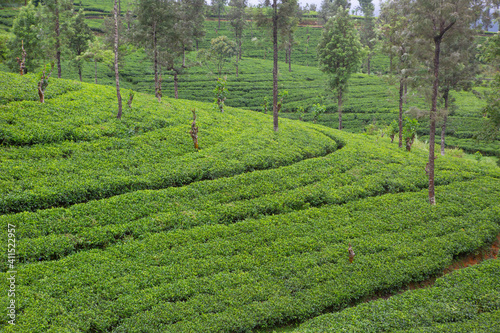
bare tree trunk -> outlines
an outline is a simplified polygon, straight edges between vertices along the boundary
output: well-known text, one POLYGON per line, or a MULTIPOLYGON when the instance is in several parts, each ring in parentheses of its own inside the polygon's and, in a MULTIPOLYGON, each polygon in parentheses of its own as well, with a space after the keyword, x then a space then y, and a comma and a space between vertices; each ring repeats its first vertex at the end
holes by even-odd
POLYGON ((183 47, 183 54, 182 67, 186 67, 186 59, 185 52, 186 54, 185 50, 185 47, 183 47))
POLYGON ((178 99, 178 75, 176 71, 174 71, 174 87, 175 99, 178 99))
POLYGON ((154 66, 155 86, 155 97, 157 97, 158 99, 159 87, 158 67, 158 52, 157 45, 156 26, 156 22, 154 22, 153 25, 153 46, 154 62, 154 66))
POLYGON ((56 50, 56 58, 58 74, 58 78, 61 78, 61 54, 60 35, 59 14, 58 1, 56 0, 55 3, 55 24, 56 42, 56 46, 55 44, 56 50))
POLYGON ((429 203, 432 205, 436 205, 435 194, 434 178, 435 142, 436 121, 437 105, 437 101, 439 82, 439 61, 440 51, 441 37, 437 38, 434 39, 435 43, 434 68, 434 78, 432 100, 432 105, 430 115, 430 126, 429 149, 428 175, 429 177, 429 203))
POLYGON ((193 140, 194 146, 195 149, 199 149, 198 141, 198 137, 197 132, 198 134, 198 128, 196 125, 196 113, 195 109, 192 109, 193 117, 193 121, 191 127, 190 134, 193 140))
POLYGON ((273 121, 274 131, 278 133, 278 110, 277 106, 278 98, 278 35, 277 31, 278 25, 277 2, 277 0, 273 0, 273 6, 274 10, 273 19, 273 75, 273 121))
POLYGON ((288 49, 289 55, 289 72, 292 72, 292 67, 291 63, 292 63, 291 59, 291 55, 292 51, 291 45, 289 45, 289 51, 288 49))
POLYGON ((449 92, 450 91, 446 90, 443 95, 444 100, 445 102, 445 106, 443 122, 441 129, 441 155, 445 157, 445 134, 447 122, 448 114, 449 93, 449 92))
POLYGON ((82 71, 81 64, 79 64, 78 67, 79 78, 82 83, 82 71))
POLYGON ((95 66, 95 84, 97 84, 97 61, 94 60, 95 66))
POLYGON ((118 15, 117 0, 115 0, 114 3, 115 36, 114 47, 115 58, 114 61, 115 75, 117 95, 118 107, 117 119, 121 119, 122 113, 122 100, 120 92, 119 78, 118 59, 118 44, 119 40, 118 29, 118 15))
POLYGON ((371 73, 371 55, 369 55, 367 61, 367 74, 370 75, 371 73))
POLYGON ((398 147, 402 149, 403 139, 402 135, 403 129, 402 121, 403 109, 403 98, 404 84, 404 80, 402 77, 400 80, 399 103, 399 115, 398 120, 399 134, 399 138, 398 147))
POLYGON ((22 39, 22 51, 21 60, 18 56, 16 59, 20 68, 20 74, 21 76, 24 75, 26 67, 25 68, 26 58, 27 54, 24 48, 24 41, 22 39))
POLYGON ((341 88, 339 88, 338 95, 338 110, 339 126, 339 130, 342 130, 343 126, 342 125, 342 103, 343 93, 341 88))

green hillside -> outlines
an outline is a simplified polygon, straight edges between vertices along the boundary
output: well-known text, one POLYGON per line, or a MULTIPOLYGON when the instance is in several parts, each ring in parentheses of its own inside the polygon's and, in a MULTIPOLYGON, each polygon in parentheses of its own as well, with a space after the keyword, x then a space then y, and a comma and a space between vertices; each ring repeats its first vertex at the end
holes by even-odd
POLYGON ((458 271, 437 280, 433 288, 411 291, 383 300, 367 303, 336 313, 318 317, 304 324, 294 332, 312 333, 327 332, 454 332, 482 332, 489 333, 498 332, 498 324, 500 320, 500 281, 498 277, 500 273, 500 260, 487 261, 477 266, 458 271))
MULTIPOLYGON (((436 159, 437 206, 429 206, 427 198, 426 151, 422 148, 409 152, 397 148, 388 138, 346 133, 328 127, 281 118, 279 133, 273 133, 270 115, 228 107, 225 113, 216 112, 209 103, 164 98, 161 104, 152 96, 136 92, 131 108, 125 107, 122 121, 117 121, 114 88, 54 78, 48 86, 46 104, 37 103, 34 77, 0 73, 0 189, 0 223, 5 230, 14 226, 16 234, 0 233, 0 243, 5 247, 14 234, 16 241, 16 326, 8 325, 8 316, 0 316, 2 332, 243 332, 307 320, 328 310, 339 310, 379 292, 396 291, 411 282, 421 281, 438 274, 459 255, 469 253, 491 243, 500 231, 500 168, 485 163, 446 156, 436 159), (189 134, 193 107, 198 115, 200 150, 195 150, 189 134), (357 254, 354 263, 350 265, 346 251, 350 242, 357 254)), ((0 277, 7 285, 8 261, 2 261, 0 277)), ((10 299, 5 292, 0 297, 0 305, 6 308, 10 299)))

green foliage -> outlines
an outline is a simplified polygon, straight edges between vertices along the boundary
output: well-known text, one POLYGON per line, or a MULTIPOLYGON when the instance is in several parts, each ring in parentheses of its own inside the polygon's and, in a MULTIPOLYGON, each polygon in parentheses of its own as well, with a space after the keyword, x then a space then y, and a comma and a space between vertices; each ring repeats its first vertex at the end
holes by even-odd
POLYGON ((224 111, 225 101, 227 97, 228 92, 226 87, 227 83, 227 77, 220 78, 220 76, 217 80, 216 86, 213 92, 215 96, 214 102, 214 106, 218 111, 222 112, 224 111))
POLYGON ((22 50, 21 49, 22 43, 26 52, 26 72, 34 72, 38 66, 41 58, 44 57, 40 54, 41 42, 38 33, 39 18, 37 16, 35 7, 30 2, 28 5, 19 9, 17 17, 14 20, 12 28, 13 38, 9 40, 8 45, 7 65, 11 71, 19 73, 19 65, 15 58, 21 59, 22 50))
POLYGON ((407 150, 410 151, 416 137, 417 133, 417 129, 419 125, 417 119, 411 119, 407 117, 405 117, 403 125, 403 138, 405 141, 407 150))
POLYGON ((237 53, 237 46, 235 42, 230 40, 227 36, 220 36, 213 39, 212 38, 210 48, 207 50, 201 50, 198 54, 198 58, 209 68, 212 73, 217 73, 219 77, 221 76, 227 63, 232 61, 232 59, 237 53))
POLYGON ((408 291, 385 300, 379 300, 367 303, 336 313, 323 315, 307 322, 293 332, 380 332, 384 331, 401 332, 494 332, 500 319, 500 285, 498 277, 500 273, 500 260, 487 260, 479 265, 459 270, 438 279, 433 287, 425 289, 408 291))
POLYGON ((391 142, 393 142, 395 135, 399 133, 399 126, 397 121, 395 120, 394 120, 388 125, 387 129, 387 133, 391 139, 391 142))
MULTIPOLYGON (((500 169, 446 156, 436 160, 438 205, 429 210, 426 190, 428 181, 421 167, 427 153, 418 150, 408 155, 385 140, 345 133, 321 126, 281 119, 279 134, 267 126, 270 116, 227 107, 223 114, 211 111, 210 104, 165 98, 160 104, 151 96, 135 92, 134 105, 122 121, 115 120, 115 92, 114 88, 56 79, 48 86, 46 104, 36 103, 36 92, 24 92, 23 87, 36 80, 32 75, 24 76, 0 73, 1 97, 0 133, 2 137, 0 177, 0 225, 16 224, 17 288, 20 309, 15 329, 0 317, 0 329, 7 332, 63 331, 69 327, 76 331, 152 332, 156 330, 179 332, 242 332, 292 321, 302 321, 331 309, 341 309, 376 292, 396 289, 439 272, 461 253, 470 253, 492 241, 500 231, 499 215, 500 169), (196 151, 187 133, 195 107, 205 148, 196 151), (357 258, 349 265, 346 248, 351 242, 357 258)), ((481 301, 483 309, 495 309, 496 297, 483 295, 481 301)), ((0 244, 6 248, 7 234, 0 232, 0 244)), ((5 261, 1 266, 0 278, 7 278, 5 261)))
POLYGON ((325 113, 326 111, 326 106, 319 103, 315 103, 317 104, 313 104, 310 110, 313 116, 313 122, 315 123, 320 119, 321 115, 325 113))

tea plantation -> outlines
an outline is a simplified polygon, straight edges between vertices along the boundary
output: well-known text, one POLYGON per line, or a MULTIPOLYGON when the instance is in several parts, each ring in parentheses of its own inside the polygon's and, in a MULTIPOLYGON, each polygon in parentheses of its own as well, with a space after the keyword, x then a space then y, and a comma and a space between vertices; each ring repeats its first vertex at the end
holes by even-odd
MULTIPOLYGON (((125 107, 122 121, 117 120, 114 88, 66 80, 51 80, 44 105, 37 102, 34 77, 0 73, 0 224, 5 231, 15 225, 16 255, 16 326, 9 324, 7 315, 0 316, 1 332, 242 332, 306 321, 327 311, 341 310, 379 293, 394 292, 411 283, 437 275, 457 257, 490 245, 500 232, 500 168, 485 163, 446 156, 436 159, 437 206, 430 207, 427 200, 426 150, 400 150, 389 139, 342 132, 325 126, 281 118, 279 132, 274 134, 270 115, 228 107, 224 113, 216 112, 209 103, 164 98, 161 104, 152 96, 136 92, 131 108, 125 107), (195 150, 189 132, 192 119, 191 109, 196 109, 200 150, 195 150), (349 263, 347 249, 350 243, 356 254, 353 263, 349 263)), ((447 309, 441 322, 430 314, 423 319, 434 325, 448 324, 448 318, 482 324, 496 319, 498 308, 498 281, 492 282, 499 269, 496 260, 443 280, 438 286, 446 286, 454 292, 439 305, 447 309), (473 284, 478 291, 471 299, 477 307, 464 314, 468 299, 449 306, 473 284)), ((343 318, 364 317, 360 325, 371 326, 362 306, 335 314, 343 318)), ((411 301, 423 297, 430 305, 436 294, 431 290, 398 301, 412 309, 411 301)), ((304 330, 340 322, 326 318, 304 324, 304 330)), ((8 261, 0 262, 0 278, 8 291, 8 261)), ((381 316, 405 316, 390 305, 380 306, 381 316)), ((7 249, 8 232, 0 233, 2 247, 7 249)), ((0 303, 5 309, 11 299, 3 292, 0 303)), ((404 331, 407 326, 393 326, 404 331)))

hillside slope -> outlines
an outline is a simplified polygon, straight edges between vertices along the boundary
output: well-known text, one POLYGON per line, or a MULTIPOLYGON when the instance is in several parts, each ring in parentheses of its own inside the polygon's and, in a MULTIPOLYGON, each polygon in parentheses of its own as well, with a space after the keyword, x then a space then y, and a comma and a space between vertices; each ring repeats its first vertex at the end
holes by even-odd
MULTIPOLYGON (((351 134, 320 126, 281 118, 279 134, 272 132, 270 115, 230 108, 221 115, 205 103, 166 99, 160 104, 154 97, 137 93, 131 109, 125 109, 122 121, 116 121, 113 88, 55 79, 45 105, 39 104, 30 88, 33 78, 2 74, 9 84, 2 88, 0 161, 2 189, 0 224, 4 229, 15 225, 17 326, 8 325, 6 316, 0 317, 2 332, 44 332, 68 330, 78 332, 240 332, 311 318, 329 309, 340 309, 377 292, 399 289, 403 285, 437 274, 460 254, 472 252, 493 241, 500 230, 500 168, 444 156, 436 160, 437 207, 430 207, 427 201, 426 151, 402 151, 387 139, 351 134), (201 150, 195 151, 188 133, 192 107, 197 109, 201 150), (354 263, 350 265, 346 251, 350 242, 357 253, 354 263)), ((0 279, 7 281, 9 267, 5 260, 1 265, 0 279)), ((7 249, 8 233, 1 233, 0 242, 7 249)), ((0 305, 6 307, 10 298, 0 294, 0 305)))

